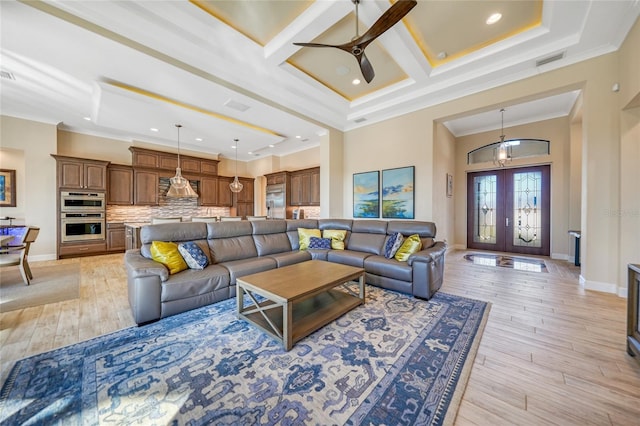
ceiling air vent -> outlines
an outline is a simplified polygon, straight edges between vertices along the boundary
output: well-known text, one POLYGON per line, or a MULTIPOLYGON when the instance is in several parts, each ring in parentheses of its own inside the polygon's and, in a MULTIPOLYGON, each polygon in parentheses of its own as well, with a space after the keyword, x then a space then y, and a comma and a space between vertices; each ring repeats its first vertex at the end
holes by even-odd
POLYGON ((10 72, 4 70, 0 70, 0 78, 12 80, 16 80, 15 76, 10 72))
POLYGON ((244 112, 250 108, 250 107, 246 105, 236 101, 229 99, 228 101, 224 103, 224 105, 232 109, 234 109, 241 112, 244 112))
POLYGON ((367 119, 363 117, 361 118, 355 119, 354 122, 357 123, 361 123, 367 120, 367 119))
POLYGON ((564 56, 564 52, 562 52, 555 55, 544 58, 537 61, 536 62, 536 67, 539 67, 546 64, 562 59, 564 56))

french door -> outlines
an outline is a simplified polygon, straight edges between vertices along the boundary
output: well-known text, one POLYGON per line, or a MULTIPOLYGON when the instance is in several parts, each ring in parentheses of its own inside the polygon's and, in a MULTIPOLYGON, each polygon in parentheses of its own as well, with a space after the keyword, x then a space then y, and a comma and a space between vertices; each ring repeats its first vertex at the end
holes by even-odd
POLYGON ((550 165, 519 168, 469 173, 467 180, 467 248, 537 255, 550 255, 550 165))

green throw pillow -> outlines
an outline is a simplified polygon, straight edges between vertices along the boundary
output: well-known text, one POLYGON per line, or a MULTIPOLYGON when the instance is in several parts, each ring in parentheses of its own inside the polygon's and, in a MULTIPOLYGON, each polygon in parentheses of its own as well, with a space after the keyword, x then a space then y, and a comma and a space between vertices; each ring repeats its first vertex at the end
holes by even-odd
POLYGON ((169 274, 171 275, 187 269, 188 267, 178 249, 178 244, 171 242, 153 241, 150 250, 152 258, 154 261, 164 264, 169 270, 169 274))
POLYGON ((405 239, 401 246, 398 250, 394 256, 396 260, 401 261, 407 261, 411 254, 413 254, 421 250, 422 244, 420 238, 418 234, 413 234, 405 239))
POLYGON ((299 242, 299 249, 302 251, 307 250, 310 242, 310 238, 313 237, 321 238, 321 231, 318 229, 298 228, 299 242))
POLYGON ((324 230, 322 234, 323 234, 323 238, 327 238, 331 240, 331 248, 337 250, 344 250, 345 248, 344 240, 345 240, 347 232, 346 230, 324 230))

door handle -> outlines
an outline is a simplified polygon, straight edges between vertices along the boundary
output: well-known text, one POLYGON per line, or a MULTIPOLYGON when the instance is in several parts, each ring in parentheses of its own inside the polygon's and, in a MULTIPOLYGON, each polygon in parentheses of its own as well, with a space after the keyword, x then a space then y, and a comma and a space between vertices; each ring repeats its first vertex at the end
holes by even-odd
POLYGON ((506 221, 506 227, 510 226, 509 225, 509 219, 507 216, 506 221))

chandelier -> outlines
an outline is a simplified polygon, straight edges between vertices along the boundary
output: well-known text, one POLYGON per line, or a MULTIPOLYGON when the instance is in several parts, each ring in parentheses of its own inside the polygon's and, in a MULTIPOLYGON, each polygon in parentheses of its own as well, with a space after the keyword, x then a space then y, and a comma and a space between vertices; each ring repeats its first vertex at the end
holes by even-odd
POLYGON ((181 175, 180 150, 180 128, 183 126, 180 124, 174 124, 178 131, 178 162, 175 176, 170 179, 170 187, 166 195, 167 197, 178 198, 198 198, 198 194, 193 190, 188 180, 181 175))
POLYGON ((501 114, 501 129, 500 142, 494 150, 494 156, 493 160, 494 164, 499 166, 504 167, 506 163, 512 161, 512 148, 510 142, 505 142, 504 127, 504 115, 505 109, 503 108, 500 110, 501 114))
POLYGON ((229 185, 230 189, 233 193, 237 193, 241 192, 243 188, 243 184, 238 180, 237 165, 238 160, 237 159, 238 142, 239 140, 238 139, 234 139, 235 145, 235 176, 233 182, 229 185))

